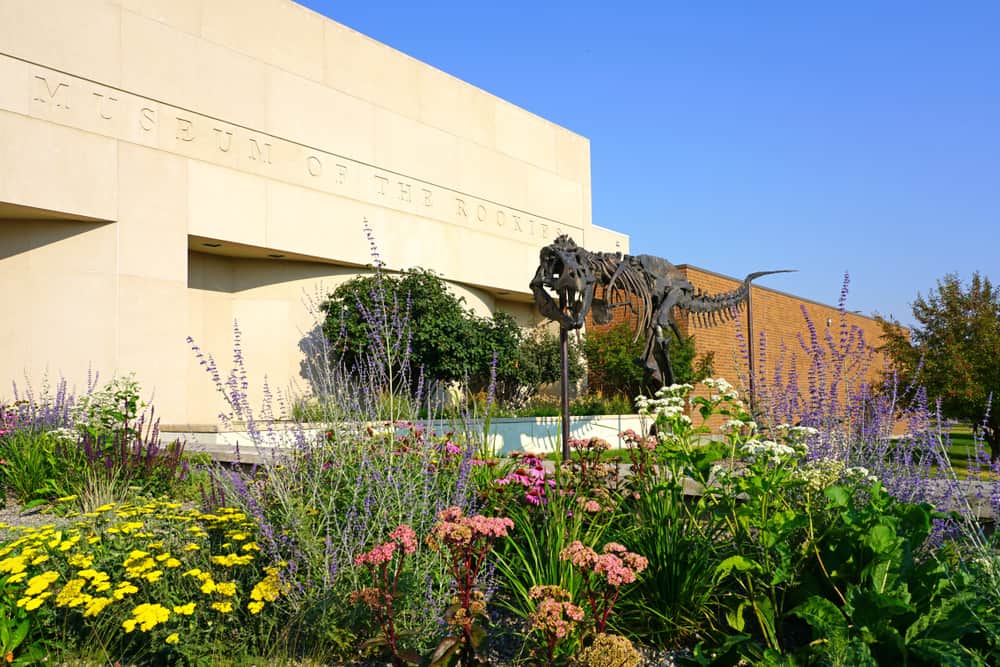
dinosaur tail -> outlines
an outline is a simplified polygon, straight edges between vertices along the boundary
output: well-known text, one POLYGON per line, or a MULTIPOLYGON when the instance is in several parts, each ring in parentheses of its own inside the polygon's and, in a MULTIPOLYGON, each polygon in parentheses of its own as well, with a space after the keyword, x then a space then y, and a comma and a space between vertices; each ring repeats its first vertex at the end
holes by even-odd
POLYGON ((766 275, 796 271, 794 270, 779 270, 755 272, 747 275, 741 285, 732 291, 716 294, 697 292, 685 303, 679 305, 690 314, 694 322, 699 325, 705 327, 727 322, 732 320, 737 312, 743 308, 750 290, 751 283, 758 278, 766 275))

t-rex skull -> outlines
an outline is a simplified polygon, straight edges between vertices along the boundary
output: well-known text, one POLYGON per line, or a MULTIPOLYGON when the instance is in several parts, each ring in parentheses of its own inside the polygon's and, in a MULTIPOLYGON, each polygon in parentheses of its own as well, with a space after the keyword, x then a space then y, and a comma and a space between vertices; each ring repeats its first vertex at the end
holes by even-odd
POLYGON ((576 245, 570 237, 563 235, 540 251, 540 263, 534 278, 530 284, 536 304, 543 315, 558 322, 566 329, 576 329, 582 327, 592 304, 597 278, 590 261, 590 253, 576 245), (558 303, 553 297, 558 297, 558 303))

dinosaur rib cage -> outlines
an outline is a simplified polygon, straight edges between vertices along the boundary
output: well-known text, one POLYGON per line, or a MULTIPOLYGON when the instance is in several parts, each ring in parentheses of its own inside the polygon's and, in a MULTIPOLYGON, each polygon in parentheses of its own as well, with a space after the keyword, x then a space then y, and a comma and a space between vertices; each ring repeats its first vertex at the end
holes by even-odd
MULTIPOLYGON (((635 341, 652 325, 653 299, 650 285, 644 273, 632 263, 616 254, 590 253, 589 264, 597 283, 603 290, 603 297, 609 308, 625 306, 637 319, 635 330, 635 341)), ((683 295, 676 308, 685 314, 689 323, 700 328, 712 327, 732 321, 744 307, 746 294, 749 288, 749 281, 729 292, 714 294, 699 289, 683 295)))
POLYGON ((625 306, 637 319, 635 329, 636 341, 650 325, 652 317, 652 295, 646 277, 629 262, 622 259, 620 255, 596 253, 591 256, 591 267, 599 285, 603 290, 603 297, 609 308, 625 306))

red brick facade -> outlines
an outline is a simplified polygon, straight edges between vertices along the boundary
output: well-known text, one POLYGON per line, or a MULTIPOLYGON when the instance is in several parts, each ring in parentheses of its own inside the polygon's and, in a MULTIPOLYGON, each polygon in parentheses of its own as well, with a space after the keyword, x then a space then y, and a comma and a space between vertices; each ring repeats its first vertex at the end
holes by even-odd
MULTIPOLYGON (((818 303, 765 287, 753 285, 751 296, 752 320, 755 341, 754 350, 755 374, 771 380, 783 346, 786 369, 794 353, 797 361, 800 392, 804 392, 808 367, 799 337, 809 343, 810 335, 806 314, 814 326, 821 346, 826 347, 825 339, 828 331, 838 343, 842 335, 842 321, 855 342, 861 336, 868 345, 878 345, 881 337, 881 328, 874 319, 850 312, 842 314, 837 307, 818 303), (765 339, 765 351, 760 348, 761 336, 765 339)), ((694 336, 696 354, 714 353, 713 376, 725 378, 744 392, 748 389, 748 364, 746 348, 747 326, 747 312, 745 306, 733 320, 704 327, 693 318, 680 317, 679 323, 682 334, 694 336)), ((729 292, 738 288, 743 280, 687 265, 679 265, 679 269, 697 289, 710 294, 729 292)), ((877 382, 885 364, 879 354, 870 366, 865 379, 877 382)), ((622 309, 615 309, 615 318, 609 327, 632 318, 622 309)), ((596 327, 592 322, 587 327, 596 327)))

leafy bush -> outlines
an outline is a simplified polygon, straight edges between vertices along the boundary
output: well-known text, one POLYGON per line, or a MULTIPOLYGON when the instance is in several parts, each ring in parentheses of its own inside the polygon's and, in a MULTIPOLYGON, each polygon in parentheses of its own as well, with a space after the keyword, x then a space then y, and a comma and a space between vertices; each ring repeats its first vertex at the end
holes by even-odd
MULTIPOLYGON (((588 385, 591 390, 607 395, 627 396, 649 395, 659 388, 652 383, 643 366, 636 361, 642 358, 645 344, 641 336, 637 341, 633 327, 626 322, 607 327, 591 327, 585 336, 584 347, 588 370, 588 385)), ((696 358, 694 338, 678 339, 671 333, 674 338, 671 348, 671 360, 676 382, 681 384, 699 381, 711 375, 714 358, 714 352, 696 358)))
MULTIPOLYGON (((490 377, 490 368, 496 354, 499 369, 514 367, 519 339, 519 329, 508 314, 499 312, 488 318, 478 317, 465 307, 464 300, 451 293, 442 279, 429 270, 412 269, 395 276, 379 270, 372 274, 355 278, 339 286, 320 307, 325 314, 323 330, 348 369, 370 359, 370 347, 384 337, 402 341, 403 351, 395 360, 398 372, 406 365, 418 370, 431 382, 459 382, 468 380, 472 386, 485 386, 490 377)), ((418 376, 412 373, 410 391, 416 393, 418 376)))

